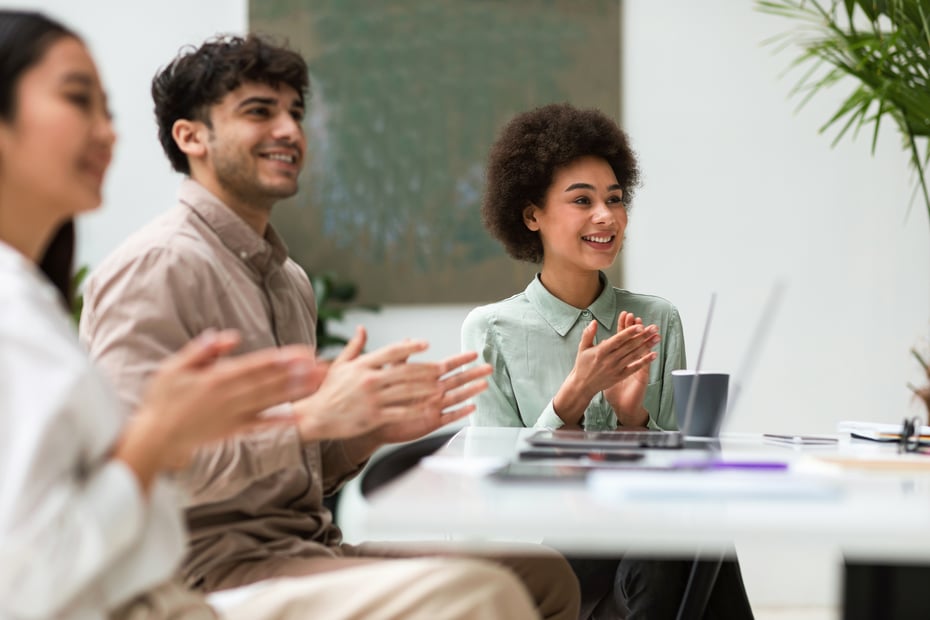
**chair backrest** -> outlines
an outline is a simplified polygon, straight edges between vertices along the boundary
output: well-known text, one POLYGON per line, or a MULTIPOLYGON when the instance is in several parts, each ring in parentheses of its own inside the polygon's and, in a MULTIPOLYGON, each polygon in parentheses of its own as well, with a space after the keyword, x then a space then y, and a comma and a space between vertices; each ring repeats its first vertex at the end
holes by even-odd
POLYGON ((403 444, 377 460, 369 464, 362 475, 360 481, 360 489, 363 496, 367 498, 372 492, 396 478, 419 463, 421 459, 434 453, 451 439, 456 431, 447 431, 439 433, 435 433, 414 441, 403 444))

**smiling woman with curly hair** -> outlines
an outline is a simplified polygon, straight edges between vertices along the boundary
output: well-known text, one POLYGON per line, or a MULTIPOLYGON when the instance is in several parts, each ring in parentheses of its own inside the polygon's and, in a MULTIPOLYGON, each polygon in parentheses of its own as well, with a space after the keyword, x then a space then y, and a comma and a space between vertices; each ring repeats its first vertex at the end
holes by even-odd
MULTIPOLYGON (((664 299, 611 287, 604 272, 614 262, 622 247, 634 191, 639 181, 638 164, 627 137, 612 119, 597 110, 582 110, 567 104, 552 104, 516 116, 501 131, 489 154, 486 192, 481 211, 485 226, 514 259, 542 264, 540 271, 523 291, 507 299, 473 309, 462 326, 462 345, 493 367, 488 389, 474 399, 477 409, 472 421, 477 425, 544 428, 581 427, 594 431, 621 427, 677 428, 670 373, 686 365, 681 319, 675 307, 664 299)), ((694 561, 651 560, 640 558, 570 558, 582 589, 582 618, 595 618, 630 617, 675 617, 694 561)), ((737 562, 729 560, 722 565, 708 605, 708 616, 724 618, 752 618, 737 562)))
POLYGON ((528 203, 542 204, 556 169, 583 156, 599 157, 609 165, 620 185, 620 193, 623 204, 629 207, 639 179, 639 170, 635 155, 630 148, 626 135, 612 120, 596 110, 579 110, 567 104, 553 104, 517 117, 504 128, 491 150, 487 173, 487 189, 482 207, 482 218, 489 232, 502 243, 511 257, 540 264, 543 257, 543 246, 539 235, 524 224, 523 211, 528 203))
POLYGON ((541 271, 524 292, 503 301, 472 310, 463 327, 463 347, 476 351, 495 368, 490 389, 479 397, 475 422, 484 425, 558 427, 565 425, 600 430, 624 426, 676 429, 670 373, 686 364, 679 312, 666 300, 610 287, 603 270, 610 267, 621 249, 633 194, 639 180, 639 167, 626 135, 613 120, 597 110, 581 110, 566 104, 553 104, 519 115, 505 126, 490 150, 482 217, 486 227, 514 259, 542 264, 541 271))

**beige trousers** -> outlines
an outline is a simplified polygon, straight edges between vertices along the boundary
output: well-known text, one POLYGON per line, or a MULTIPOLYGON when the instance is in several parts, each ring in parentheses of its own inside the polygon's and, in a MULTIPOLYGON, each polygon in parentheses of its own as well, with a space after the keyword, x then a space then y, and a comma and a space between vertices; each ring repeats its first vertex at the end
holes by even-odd
POLYGON ((499 566, 478 560, 429 558, 425 559, 405 559, 389 562, 373 562, 318 575, 269 579, 243 588, 217 592, 209 597, 211 608, 201 595, 189 592, 176 583, 169 583, 134 600, 110 615, 113 620, 379 620, 538 620, 538 615, 526 591, 513 574, 499 566))
MULTIPOLYGON (((580 596, 578 581, 565 558, 547 547, 529 544, 508 544, 504 547, 491 547, 483 549, 471 549, 436 542, 408 543, 389 542, 339 546, 342 557, 317 556, 311 557, 277 557, 251 562, 243 562, 209 575, 204 584, 207 591, 236 587, 276 577, 313 576, 330 576, 365 566, 378 567, 390 575, 403 564, 411 561, 431 559, 438 564, 468 560, 486 566, 490 564, 507 570, 494 573, 494 579, 499 580, 501 575, 516 576, 528 592, 538 613, 546 620, 576 620, 579 614, 580 596)), ((453 588, 441 588, 431 594, 440 608, 454 608, 468 592, 453 588)), ((352 575, 341 582, 347 590, 339 596, 366 598, 373 583, 358 580, 352 575)), ((411 585, 402 578, 397 580, 396 596, 405 591, 411 585)))
POLYGON ((539 618, 525 590, 514 576, 506 570, 490 563, 465 559, 411 559, 389 562, 379 562, 309 577, 271 579, 261 592, 220 613, 223 620, 298 620, 316 618, 351 620, 518 620, 539 618))

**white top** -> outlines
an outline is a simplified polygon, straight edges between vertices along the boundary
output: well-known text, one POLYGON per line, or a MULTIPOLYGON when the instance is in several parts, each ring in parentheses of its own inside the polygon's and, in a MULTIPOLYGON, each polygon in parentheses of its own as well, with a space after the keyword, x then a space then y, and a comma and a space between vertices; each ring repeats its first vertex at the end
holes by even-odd
POLYGON ((57 293, 32 263, 8 246, 0 242, 0 488, 0 618, 104 618, 115 606, 169 579, 181 560, 185 538, 175 489, 165 481, 156 481, 148 501, 142 496, 135 477, 125 465, 107 458, 125 420, 114 395, 87 359, 76 338, 75 328, 62 306, 57 293))

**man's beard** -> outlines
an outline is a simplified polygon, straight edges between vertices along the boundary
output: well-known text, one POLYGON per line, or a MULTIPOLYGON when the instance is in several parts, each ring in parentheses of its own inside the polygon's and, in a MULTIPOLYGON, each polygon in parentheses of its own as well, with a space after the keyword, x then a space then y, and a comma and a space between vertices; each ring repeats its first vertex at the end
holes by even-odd
POLYGON ((260 206, 270 201, 275 202, 295 195, 299 189, 295 179, 292 186, 265 185, 258 180, 259 176, 256 165, 249 165, 254 162, 244 161, 240 157, 232 158, 220 157, 215 160, 215 171, 218 182, 232 194, 245 201, 251 202, 256 206, 260 206))

